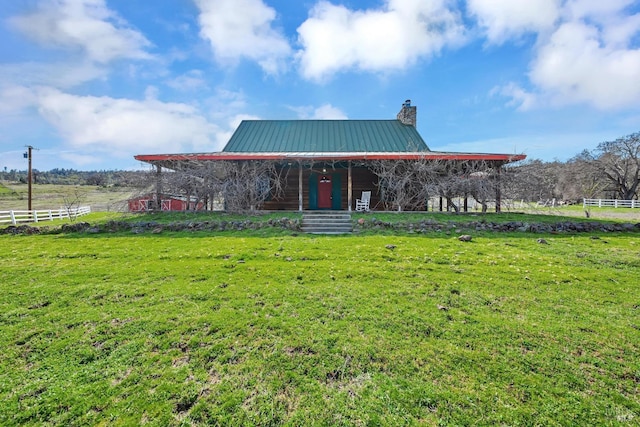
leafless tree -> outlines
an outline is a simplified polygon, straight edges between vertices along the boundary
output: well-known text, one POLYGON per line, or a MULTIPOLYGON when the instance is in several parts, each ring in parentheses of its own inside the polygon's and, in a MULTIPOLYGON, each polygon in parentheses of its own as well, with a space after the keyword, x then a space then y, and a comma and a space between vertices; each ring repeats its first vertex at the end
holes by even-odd
POLYGON ((85 182, 87 185, 102 186, 106 185, 107 183, 107 175, 104 173, 97 172, 91 174, 86 178, 85 182))
POLYGON ((434 180, 433 175, 437 173, 432 164, 426 161, 392 160, 378 160, 362 164, 373 172, 378 178, 378 187, 380 188, 382 201, 386 204, 387 208, 400 211, 407 210, 424 209, 425 205, 431 194, 429 183, 434 180))
POLYGON ((114 173, 114 180, 117 186, 123 187, 136 188, 143 187, 147 185, 148 172, 143 170, 139 171, 118 171, 114 173))
POLYGON ((267 199, 279 199, 284 193, 287 169, 280 167, 277 162, 269 161, 226 161, 216 163, 216 172, 209 176, 209 187, 212 194, 219 194, 223 198, 226 210, 235 212, 259 210, 267 199))
POLYGON ((483 206, 483 211, 487 210, 487 201, 495 199, 496 187, 499 183, 496 179, 495 169, 486 161, 449 161, 425 159, 415 160, 383 160, 371 162, 365 164, 378 178, 384 202, 391 208, 395 210, 424 210, 428 199, 438 196, 447 200, 447 205, 457 212, 461 210, 454 202, 454 198, 471 196, 483 206))
POLYGON ((509 168, 511 174, 508 188, 511 198, 533 202, 555 199, 561 199, 562 197, 558 190, 559 173, 562 168, 562 164, 556 161, 552 162, 544 162, 535 158, 519 165, 515 165, 509 168))
POLYGON ((502 177, 498 175, 499 171, 481 162, 475 164, 475 171, 471 171, 466 179, 466 184, 465 193, 473 197, 475 201, 481 205, 483 214, 488 211, 488 203, 496 198, 497 191, 501 191, 502 183, 502 177))
POLYGON ((601 172, 609 181, 611 185, 611 190, 621 199, 626 200, 630 200, 638 197, 638 191, 640 188, 640 131, 627 136, 619 138, 614 141, 603 142, 599 144, 595 151, 595 161, 601 172))
POLYGON ((267 199, 277 199, 283 195, 286 178, 287 168, 283 168, 275 161, 218 161, 214 162, 185 160, 166 165, 162 173, 158 175, 157 170, 147 175, 143 188, 146 192, 153 191, 169 194, 180 195, 190 201, 189 206, 196 206, 202 202, 206 206, 213 206, 214 202, 221 203, 226 211, 237 212, 259 210, 267 199))
POLYGON ((607 188, 608 182, 603 175, 593 155, 587 149, 569 160, 563 165, 563 170, 559 177, 558 187, 562 195, 563 200, 567 200, 577 202, 584 198, 593 198, 602 195, 603 191, 607 188))
POLYGON ((461 207, 455 204, 454 199, 461 196, 464 201, 471 197, 482 206, 482 212, 487 212, 489 201, 495 201, 498 188, 501 184, 499 177, 499 166, 495 165, 483 160, 467 160, 465 161, 448 162, 438 161, 437 166, 439 172, 436 176, 436 180, 431 183, 434 192, 438 195, 446 199, 448 206, 456 212, 460 212, 461 207))
POLYGON ((66 213, 71 222, 75 221, 77 218, 77 212, 81 205, 86 199, 87 195, 87 191, 83 190, 76 186, 72 191, 68 192, 63 195, 63 205, 66 213))

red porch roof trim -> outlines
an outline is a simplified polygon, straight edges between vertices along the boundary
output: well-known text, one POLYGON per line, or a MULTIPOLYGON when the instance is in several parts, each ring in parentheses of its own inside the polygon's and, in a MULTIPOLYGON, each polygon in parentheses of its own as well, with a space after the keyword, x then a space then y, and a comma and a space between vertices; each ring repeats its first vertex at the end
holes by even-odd
POLYGON ((344 152, 286 152, 278 153, 258 152, 254 153, 238 152, 195 153, 183 154, 159 154, 139 155, 133 156, 137 160, 149 163, 175 161, 214 161, 263 160, 316 160, 320 161, 331 160, 444 160, 452 161, 459 160, 491 161, 512 162, 526 159, 526 154, 504 154, 470 153, 440 152, 424 151, 426 152, 356 152, 352 153, 344 152))

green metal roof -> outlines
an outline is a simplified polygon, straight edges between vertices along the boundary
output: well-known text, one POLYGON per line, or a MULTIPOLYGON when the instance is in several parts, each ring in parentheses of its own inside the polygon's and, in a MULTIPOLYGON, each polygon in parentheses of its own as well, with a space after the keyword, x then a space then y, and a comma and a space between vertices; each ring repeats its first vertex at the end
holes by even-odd
POLYGON ((422 152, 430 150, 414 126, 402 124, 399 120, 244 120, 239 126, 222 152, 256 153, 265 152, 277 153, 296 152, 315 152, 319 153, 336 152, 422 152))

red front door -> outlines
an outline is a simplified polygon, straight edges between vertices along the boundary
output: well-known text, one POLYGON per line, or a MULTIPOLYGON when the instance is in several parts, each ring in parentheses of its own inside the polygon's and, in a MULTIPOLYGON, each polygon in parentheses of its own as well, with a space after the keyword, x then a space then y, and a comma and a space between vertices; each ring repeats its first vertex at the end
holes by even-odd
POLYGON ((330 175, 321 175, 318 185, 318 209, 331 209, 332 205, 332 201, 331 197, 332 193, 332 183, 330 175))

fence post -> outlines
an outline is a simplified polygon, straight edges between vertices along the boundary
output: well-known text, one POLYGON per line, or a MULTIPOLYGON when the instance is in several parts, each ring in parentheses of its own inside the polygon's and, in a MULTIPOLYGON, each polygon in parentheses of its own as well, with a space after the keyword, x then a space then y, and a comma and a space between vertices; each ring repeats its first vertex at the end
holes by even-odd
POLYGON ((35 223, 39 222, 38 221, 38 217, 37 210, 33 210, 32 212, 33 214, 33 218, 35 223))
POLYGON ((9 211, 11 219, 12 225, 16 225, 16 221, 14 211, 12 210, 10 211, 9 211))

